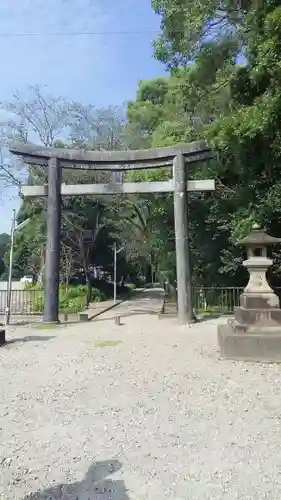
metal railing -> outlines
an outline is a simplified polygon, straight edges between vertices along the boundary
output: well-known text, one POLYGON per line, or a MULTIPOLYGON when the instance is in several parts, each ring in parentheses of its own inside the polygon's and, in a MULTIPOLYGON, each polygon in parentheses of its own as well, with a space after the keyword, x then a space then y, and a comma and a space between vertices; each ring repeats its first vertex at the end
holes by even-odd
MULTIPOLYGON (((38 311, 39 306, 43 299, 41 290, 29 290, 23 289, 15 290, 15 289, 11 291, 10 315, 40 315, 43 313, 38 311)), ((7 290, 0 290, 0 313, 1 315, 5 314, 7 303, 7 290)))
MULTIPOLYGON (((193 292, 193 303, 195 312, 199 314, 233 314, 235 308, 239 306, 240 302, 240 297, 245 287, 203 287, 194 287, 193 292)), ((273 291, 281 298, 281 287, 276 287, 273 291)))
POLYGON ((243 291, 243 287, 205 287, 194 287, 193 292, 193 300, 195 312, 199 314, 206 314, 211 313, 216 314, 229 314, 233 313, 235 309, 239 304, 239 300, 240 296, 243 291))
MULTIPOLYGON (((243 291, 244 287, 212 287, 196 286, 193 290, 193 302, 195 312, 199 314, 232 314, 239 303, 240 296, 243 291)), ((23 289, 19 290, 12 290, 11 295, 11 315, 42 315, 43 295, 42 290, 36 290, 23 289)), ((7 303, 7 290, 0 290, 0 315, 4 315, 7 303)), ((281 296, 281 287, 279 287, 274 290, 280 298, 281 296)))

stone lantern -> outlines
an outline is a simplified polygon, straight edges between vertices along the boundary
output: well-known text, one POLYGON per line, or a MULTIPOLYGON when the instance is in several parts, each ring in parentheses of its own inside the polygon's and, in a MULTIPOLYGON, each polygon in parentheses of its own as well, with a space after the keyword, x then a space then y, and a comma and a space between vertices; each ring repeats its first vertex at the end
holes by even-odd
MULTIPOLYGON (((267 257, 267 247, 281 242, 280 238, 270 236, 256 224, 255 224, 251 233, 238 243, 246 246, 247 256, 248 258, 242 263, 247 269, 249 273, 249 281, 244 291, 245 299, 248 298, 253 302, 253 297, 248 297, 248 294, 257 294, 257 299, 261 298, 263 299, 270 300, 270 305, 277 304, 279 308, 279 300, 267 282, 266 273, 268 269, 273 263, 273 261, 267 257)), ((255 306, 264 305, 263 303, 258 303, 255 299, 255 306)))
POLYGON ((279 304, 279 299, 267 282, 266 273, 273 262, 267 256, 267 247, 274 244, 281 243, 281 239, 270 236, 255 223, 250 234, 238 243, 246 246, 247 258, 243 263, 249 273, 249 281, 240 297, 240 306, 235 310, 234 319, 223 325, 218 325, 218 339, 221 355, 226 358, 259 361, 281 361, 281 312, 279 304))

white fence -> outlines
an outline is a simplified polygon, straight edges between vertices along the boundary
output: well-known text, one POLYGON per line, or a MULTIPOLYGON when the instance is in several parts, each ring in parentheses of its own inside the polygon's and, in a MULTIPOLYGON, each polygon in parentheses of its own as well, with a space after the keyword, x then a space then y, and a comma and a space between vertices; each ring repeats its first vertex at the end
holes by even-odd
MULTIPOLYGON (((22 282, 18 281, 13 281, 12 284, 12 290, 23 290, 25 285, 22 282)), ((0 291, 6 291, 7 289, 7 285, 8 285, 7 281, 0 281, 0 291)))

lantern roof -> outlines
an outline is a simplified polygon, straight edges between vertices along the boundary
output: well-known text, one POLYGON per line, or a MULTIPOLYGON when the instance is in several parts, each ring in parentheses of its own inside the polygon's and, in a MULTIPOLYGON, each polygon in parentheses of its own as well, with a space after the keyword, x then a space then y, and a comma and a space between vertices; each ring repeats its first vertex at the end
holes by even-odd
POLYGON ((266 246, 273 245, 279 243, 281 243, 281 238, 274 237, 267 234, 258 224, 254 224, 250 233, 250 234, 241 240, 237 243, 242 245, 249 246, 266 246))

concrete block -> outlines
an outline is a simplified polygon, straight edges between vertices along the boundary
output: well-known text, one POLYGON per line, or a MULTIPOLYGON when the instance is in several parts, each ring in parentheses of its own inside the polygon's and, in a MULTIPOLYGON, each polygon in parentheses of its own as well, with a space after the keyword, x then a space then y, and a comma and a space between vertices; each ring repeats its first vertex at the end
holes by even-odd
POLYGON ((281 310, 276 308, 272 309, 246 309, 242 307, 237 307, 235 311, 235 318, 236 322, 246 325, 254 325, 271 326, 276 326, 281 327, 281 310))
POLYGON ((271 328, 270 333, 269 331, 265 332, 260 328, 258 328, 254 331, 248 332, 246 331, 242 333, 236 330, 234 325, 230 323, 218 326, 218 340, 221 356, 227 359, 248 361, 267 362, 281 362, 281 327, 271 328))
POLYGON ((79 316, 79 321, 83 322, 84 320, 85 322, 88 321, 89 318, 87 313, 80 313, 79 316))
POLYGON ((119 326, 120 324, 121 326, 121 319, 120 315, 117 315, 115 318, 115 324, 119 326))

